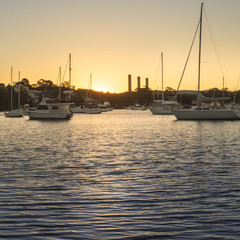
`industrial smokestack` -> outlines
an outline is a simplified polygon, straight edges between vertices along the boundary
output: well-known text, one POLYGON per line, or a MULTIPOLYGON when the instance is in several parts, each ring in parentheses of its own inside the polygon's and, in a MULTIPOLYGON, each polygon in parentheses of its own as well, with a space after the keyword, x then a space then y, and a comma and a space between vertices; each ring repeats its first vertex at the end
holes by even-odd
POLYGON ((129 73, 128 78, 128 91, 130 94, 131 90, 131 75, 129 73))
POLYGON ((150 88, 149 87, 149 80, 150 79, 146 78, 146 89, 150 88))
POLYGON ((139 90, 141 85, 140 82, 140 76, 138 76, 137 79, 137 87, 139 90))

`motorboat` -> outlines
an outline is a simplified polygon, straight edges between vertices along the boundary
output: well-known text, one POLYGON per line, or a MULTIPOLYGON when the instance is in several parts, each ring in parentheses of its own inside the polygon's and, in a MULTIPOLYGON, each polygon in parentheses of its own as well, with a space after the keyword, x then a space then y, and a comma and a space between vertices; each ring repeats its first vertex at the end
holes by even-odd
POLYGON ((74 113, 85 113, 85 106, 81 106, 83 105, 79 106, 71 106, 71 111, 74 113))
POLYGON ((102 112, 106 112, 111 111, 113 110, 109 102, 107 101, 106 101, 102 104, 98 104, 98 105, 100 108, 102 112))
POLYGON ((85 113, 88 114, 98 114, 102 113, 101 109, 100 108, 97 104, 90 104, 86 106, 85 109, 85 113))
POLYGON ((27 111, 28 114, 30 119, 71 119, 73 115, 73 114, 70 107, 71 104, 69 103, 59 102, 55 99, 47 98, 43 98, 36 108, 29 108, 27 111))
POLYGON ((5 112, 4 113, 6 117, 13 117, 11 118, 23 117, 23 115, 24 115, 22 110, 20 109, 15 109, 17 110, 12 110, 5 112))
POLYGON ((126 107, 126 110, 140 110, 144 111, 147 110, 147 107, 141 105, 137 103, 137 104, 129 106, 130 107, 126 107))

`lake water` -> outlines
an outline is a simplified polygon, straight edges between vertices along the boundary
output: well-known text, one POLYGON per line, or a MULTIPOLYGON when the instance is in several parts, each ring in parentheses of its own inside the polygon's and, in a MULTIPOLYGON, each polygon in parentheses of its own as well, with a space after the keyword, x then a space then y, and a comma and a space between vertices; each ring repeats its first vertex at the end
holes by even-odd
POLYGON ((3 113, 0 117, 1 140, 0 151, 0 239, 89 239, 93 240, 112 239, 132 239, 136 240, 159 239, 240 239, 240 121, 176 121, 174 116, 154 116, 148 111, 116 110, 98 115, 75 114, 70 121, 47 121, 29 120, 27 115, 19 119, 4 118, 3 113))

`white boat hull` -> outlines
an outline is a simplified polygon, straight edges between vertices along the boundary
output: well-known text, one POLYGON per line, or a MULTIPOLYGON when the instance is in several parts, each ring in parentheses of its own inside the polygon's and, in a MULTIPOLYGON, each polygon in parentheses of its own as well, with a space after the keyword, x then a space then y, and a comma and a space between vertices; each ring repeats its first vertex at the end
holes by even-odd
POLYGON ((158 108, 150 107, 149 109, 153 115, 171 115, 173 114, 171 110, 172 109, 162 108, 158 108))
POLYGON ((226 109, 213 109, 207 110, 203 109, 199 110, 195 109, 173 109, 172 111, 175 116, 178 120, 236 120, 240 119, 240 113, 238 110, 226 109))
POLYGON ((19 110, 11 110, 13 111, 6 112, 4 113, 6 117, 13 117, 11 118, 23 117, 23 112, 19 110))
POLYGON ((35 112, 31 111, 33 112, 28 112, 29 118, 32 119, 70 119, 72 117, 72 113, 71 112, 67 113, 63 112, 65 113, 57 113, 41 112, 35 112))
POLYGON ((100 114, 102 112, 100 108, 86 108, 85 111, 86 114, 100 114))
POLYGON ((71 108, 71 109, 73 113, 85 113, 85 108, 79 107, 73 107, 75 108, 71 108))

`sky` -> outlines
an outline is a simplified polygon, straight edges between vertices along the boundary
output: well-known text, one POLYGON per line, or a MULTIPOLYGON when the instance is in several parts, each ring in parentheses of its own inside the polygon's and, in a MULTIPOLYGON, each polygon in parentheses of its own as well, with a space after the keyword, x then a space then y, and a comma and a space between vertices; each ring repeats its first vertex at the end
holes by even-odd
MULTIPOLYGON (((128 74, 132 74, 132 89, 137 88, 137 76, 141 77, 141 87, 145 87, 145 78, 149 78, 149 87, 154 90, 162 88, 162 70, 163 76, 164 88, 169 87, 176 89, 179 83, 193 38, 200 16, 200 7, 202 0, 0 0, 0 29, 1 33, 0 56, 0 83, 10 84, 10 68, 13 67, 13 81, 18 81, 18 74, 19 70, 22 78, 27 78, 32 85, 40 79, 52 80, 56 85, 60 66, 63 77, 70 52, 72 57, 72 83, 77 88, 88 88, 90 76, 92 73, 92 89, 120 93, 128 90, 128 74), (161 52, 163 52, 163 69, 161 61, 161 52)), ((221 89, 223 85, 231 90, 239 89, 238 83, 240 78, 240 13, 240 0, 204 0, 203 35, 202 39, 201 90, 217 87, 221 89)), ((197 36, 180 89, 191 90, 197 90, 198 52, 198 38, 197 36)), ((68 81, 68 74, 66 73, 62 81, 68 81)))

